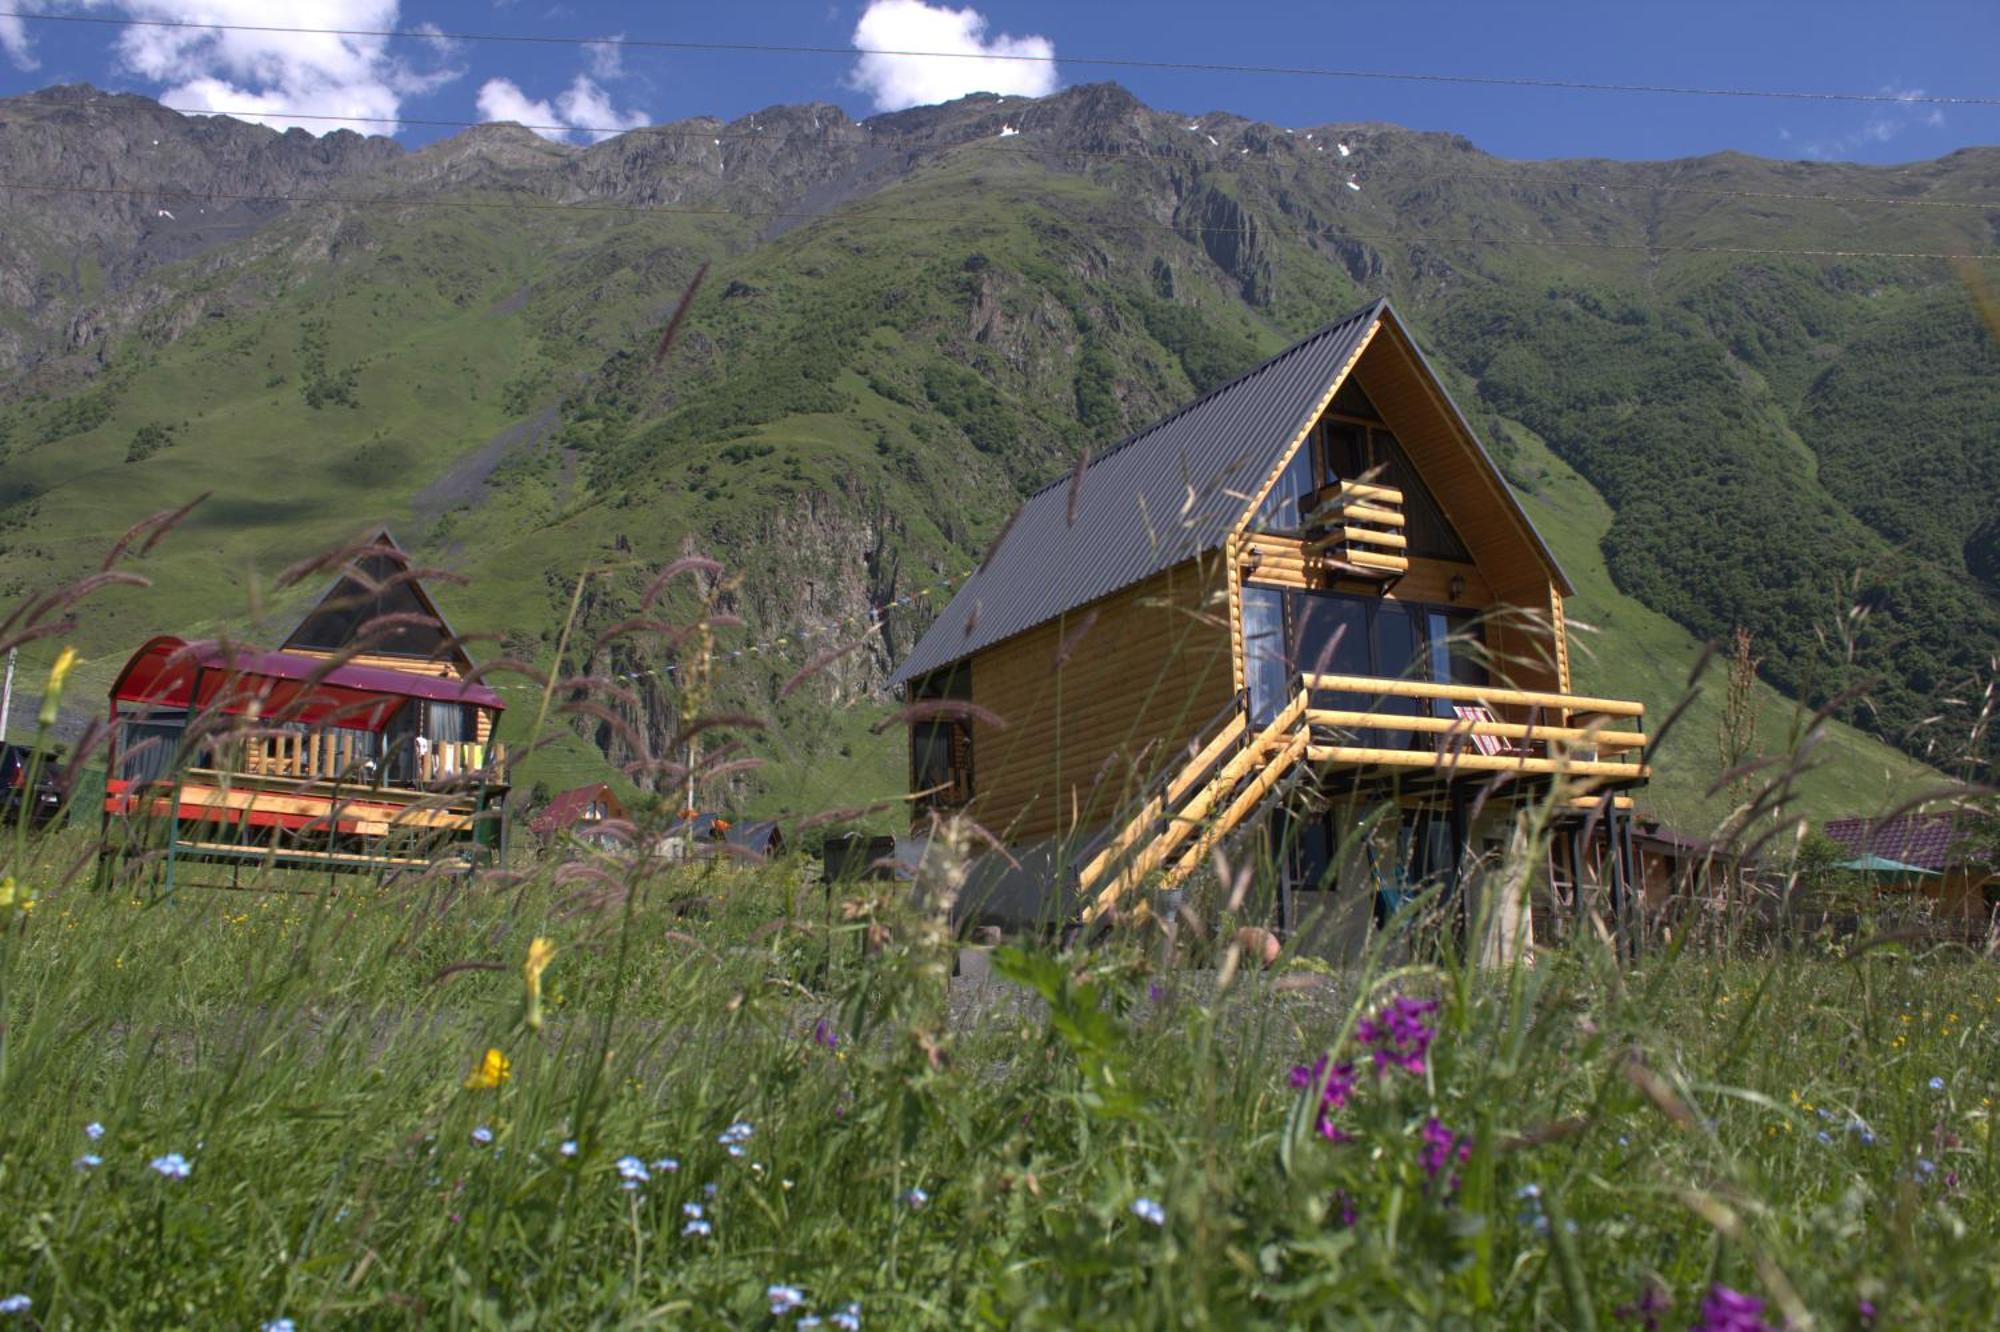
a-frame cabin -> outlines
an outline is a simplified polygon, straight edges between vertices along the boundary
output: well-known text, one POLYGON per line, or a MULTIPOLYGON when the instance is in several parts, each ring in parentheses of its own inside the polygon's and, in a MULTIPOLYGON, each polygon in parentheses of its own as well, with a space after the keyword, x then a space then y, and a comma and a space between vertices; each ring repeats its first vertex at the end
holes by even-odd
POLYGON ((1011 846, 1042 884, 1000 914, 1055 913, 1091 920, 1147 884, 1172 886, 1204 863, 1221 839, 1267 830, 1282 862, 1281 925, 1333 893, 1459 876, 1467 855, 1503 835, 1513 807, 1559 782, 1576 812, 1558 844, 1580 866, 1584 831, 1610 843, 1614 900, 1629 877, 1628 789, 1646 781, 1640 703, 1573 695, 1563 603, 1574 590, 1415 342, 1385 301, 1332 324, 1110 449, 1026 500, 979 568, 915 646, 896 676, 913 702, 938 701, 911 725, 910 777, 917 813, 961 809, 1011 846), (1367 838, 1356 837, 1355 811, 1364 805, 1401 811, 1367 838))
POLYGON ((275 863, 297 868, 376 871, 490 860, 506 852, 507 755, 491 737, 505 702, 485 683, 400 547, 384 529, 350 549, 332 583, 275 652, 162 635, 140 647, 111 686, 111 751, 105 811, 106 845, 163 851, 168 879, 177 860, 275 863))

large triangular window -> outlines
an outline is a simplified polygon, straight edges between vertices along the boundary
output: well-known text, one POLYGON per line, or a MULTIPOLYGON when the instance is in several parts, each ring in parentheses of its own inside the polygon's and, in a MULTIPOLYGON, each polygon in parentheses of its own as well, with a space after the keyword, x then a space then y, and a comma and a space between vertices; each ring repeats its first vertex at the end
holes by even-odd
POLYGON ((1469 552, 1377 410, 1356 382, 1349 381, 1288 463, 1261 505, 1252 529, 1276 533, 1297 531, 1302 510, 1310 510, 1323 489, 1342 480, 1368 481, 1401 489, 1410 555, 1470 564, 1469 552))
POLYGON ((1472 562, 1469 552, 1397 440, 1358 384, 1348 381, 1313 434, 1319 457, 1321 485, 1341 480, 1367 481, 1401 489, 1410 555, 1463 563, 1472 562))
POLYGON ((402 577, 408 560, 400 551, 384 550, 382 554, 365 553, 351 562, 367 583, 345 574, 285 642, 284 647, 338 653, 355 642, 363 626, 380 621, 366 650, 372 653, 431 660, 446 648, 447 633, 408 577, 402 577))

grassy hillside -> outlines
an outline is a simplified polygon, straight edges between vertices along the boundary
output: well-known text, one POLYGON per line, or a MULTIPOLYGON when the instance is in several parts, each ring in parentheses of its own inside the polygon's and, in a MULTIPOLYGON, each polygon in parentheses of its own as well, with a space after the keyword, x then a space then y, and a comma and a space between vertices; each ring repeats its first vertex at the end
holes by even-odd
MULTIPOLYGON (((853 804, 902 785, 894 744, 869 734, 887 673, 925 624, 924 603, 900 599, 968 569, 1025 490, 1367 296, 1389 294, 1414 323, 1585 591, 1576 616, 1602 630, 1582 679, 1668 704, 1703 638, 1752 627, 1772 686, 1812 700, 1872 677, 1874 708, 1848 718, 1909 752, 1995 643, 1996 359, 1958 272, 1940 262, 1690 253, 1698 247, 1947 250, 1987 245, 1974 210, 1894 205, 1995 193, 2000 155, 1973 153, 1896 170, 1797 166, 1727 156, 1680 164, 1498 163, 1455 137, 1338 126, 1356 157, 1336 170, 1313 134, 1206 116, 1200 134, 1110 88, 1078 88, 1035 104, 984 97, 855 126, 813 108, 784 109, 715 146, 637 134, 585 151, 486 130, 413 154, 349 145, 284 188, 338 176, 393 203, 221 211, 210 232, 178 238, 144 206, 0 199, 25 226, 0 259, 0 280, 34 269, 43 283, 0 347, 27 368, 0 398, 0 592, 17 596, 88 572, 127 523, 207 489, 213 497, 140 567, 156 586, 102 594, 78 631, 97 688, 131 644, 160 629, 272 638, 317 586, 275 587, 291 562, 385 520, 428 561, 469 577, 440 593, 460 630, 491 637, 490 651, 547 664, 580 570, 594 567, 566 669, 633 676, 622 719, 656 753, 672 746, 686 665, 658 645, 597 637, 634 613, 651 569, 693 550, 725 559, 726 581, 676 593, 681 614, 703 596, 744 624, 720 636, 722 697, 777 723, 742 798, 756 809, 804 808, 828 791, 853 804), (820 647, 859 635, 874 606, 896 606, 878 632, 785 701, 779 686, 820 647), (660 325, 699 266, 709 273, 674 356, 656 364, 660 325), (1824 652, 1823 630, 1861 605, 1853 669, 1824 652), (94 262, 56 265, 57 215, 94 262)), ((185 137, 184 124, 138 98, 0 107, 81 153, 130 151, 121 124, 185 137)), ((1913 766, 1843 729, 1803 794, 1825 812, 1909 780, 1913 766)), ((553 788, 633 756, 618 727, 564 720, 570 740, 523 775, 553 788)), ((1698 825, 1714 719, 1692 713, 1655 801, 1698 825)), ((1791 705, 1770 694, 1759 734, 1768 745, 1789 732, 1791 705)), ((175 148, 209 153, 218 179, 242 169, 214 135, 175 148)))

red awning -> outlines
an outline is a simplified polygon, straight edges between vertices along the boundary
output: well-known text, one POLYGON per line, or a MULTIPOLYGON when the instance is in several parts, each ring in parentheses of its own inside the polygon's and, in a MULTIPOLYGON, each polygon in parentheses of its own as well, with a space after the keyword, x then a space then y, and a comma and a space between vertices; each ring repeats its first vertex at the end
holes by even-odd
POLYGON ((506 705, 490 687, 446 677, 433 677, 356 664, 329 665, 325 659, 275 652, 260 652, 209 642, 190 643, 164 635, 150 641, 136 652, 111 687, 112 703, 146 704, 159 709, 219 708, 232 715, 254 712, 263 718, 379 731, 406 699, 465 703, 498 710, 506 705), (196 677, 200 677, 200 698, 194 696, 196 677))

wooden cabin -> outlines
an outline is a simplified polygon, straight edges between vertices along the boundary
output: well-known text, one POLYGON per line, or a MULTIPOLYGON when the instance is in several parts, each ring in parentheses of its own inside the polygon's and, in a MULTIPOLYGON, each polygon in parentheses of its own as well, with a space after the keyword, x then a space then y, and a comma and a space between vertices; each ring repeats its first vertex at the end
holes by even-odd
POLYGON ((1282 866, 1281 925, 1296 925, 1307 905, 1390 878, 1405 883, 1458 874, 1468 855, 1504 843, 1512 810, 1560 782, 1565 811, 1614 851, 1615 892, 1632 879, 1626 792, 1646 781, 1640 703, 1574 695, 1563 609, 1573 588, 1412 338, 1385 301, 1336 322, 1052 482, 1022 505, 980 567, 915 646, 895 677, 913 702, 909 778, 918 815, 961 810, 1010 845, 1044 890, 1010 909, 1048 912, 1051 886, 1065 914, 1091 920, 1145 885, 1172 886, 1207 862, 1218 843, 1255 830, 1282 866), (1359 810, 1387 808, 1397 816, 1359 837, 1359 810))
POLYGON ((1824 833, 1858 859, 1869 858, 1887 865, 1907 867, 1908 872, 1882 871, 1864 874, 1876 893, 1903 894, 1930 899, 1939 922, 1962 929, 1970 938, 1983 939, 2000 919, 2000 867, 1986 859, 1986 853, 1974 840, 1979 829, 1973 818, 1962 812, 1906 814, 1882 819, 1853 817, 1829 820, 1824 833))
POLYGON ((552 845, 565 836, 596 845, 614 845, 622 839, 605 827, 611 823, 624 824, 628 817, 626 807, 608 783, 596 783, 560 792, 531 820, 531 828, 544 845, 552 845))
POLYGON ((507 754, 491 737, 505 703, 494 689, 476 681, 474 667, 391 536, 381 531, 345 562, 340 574, 276 652, 162 635, 135 651, 110 689, 111 744, 105 806, 106 846, 163 851, 169 882, 176 861, 266 862, 309 869, 377 871, 502 859, 506 847, 507 754))

